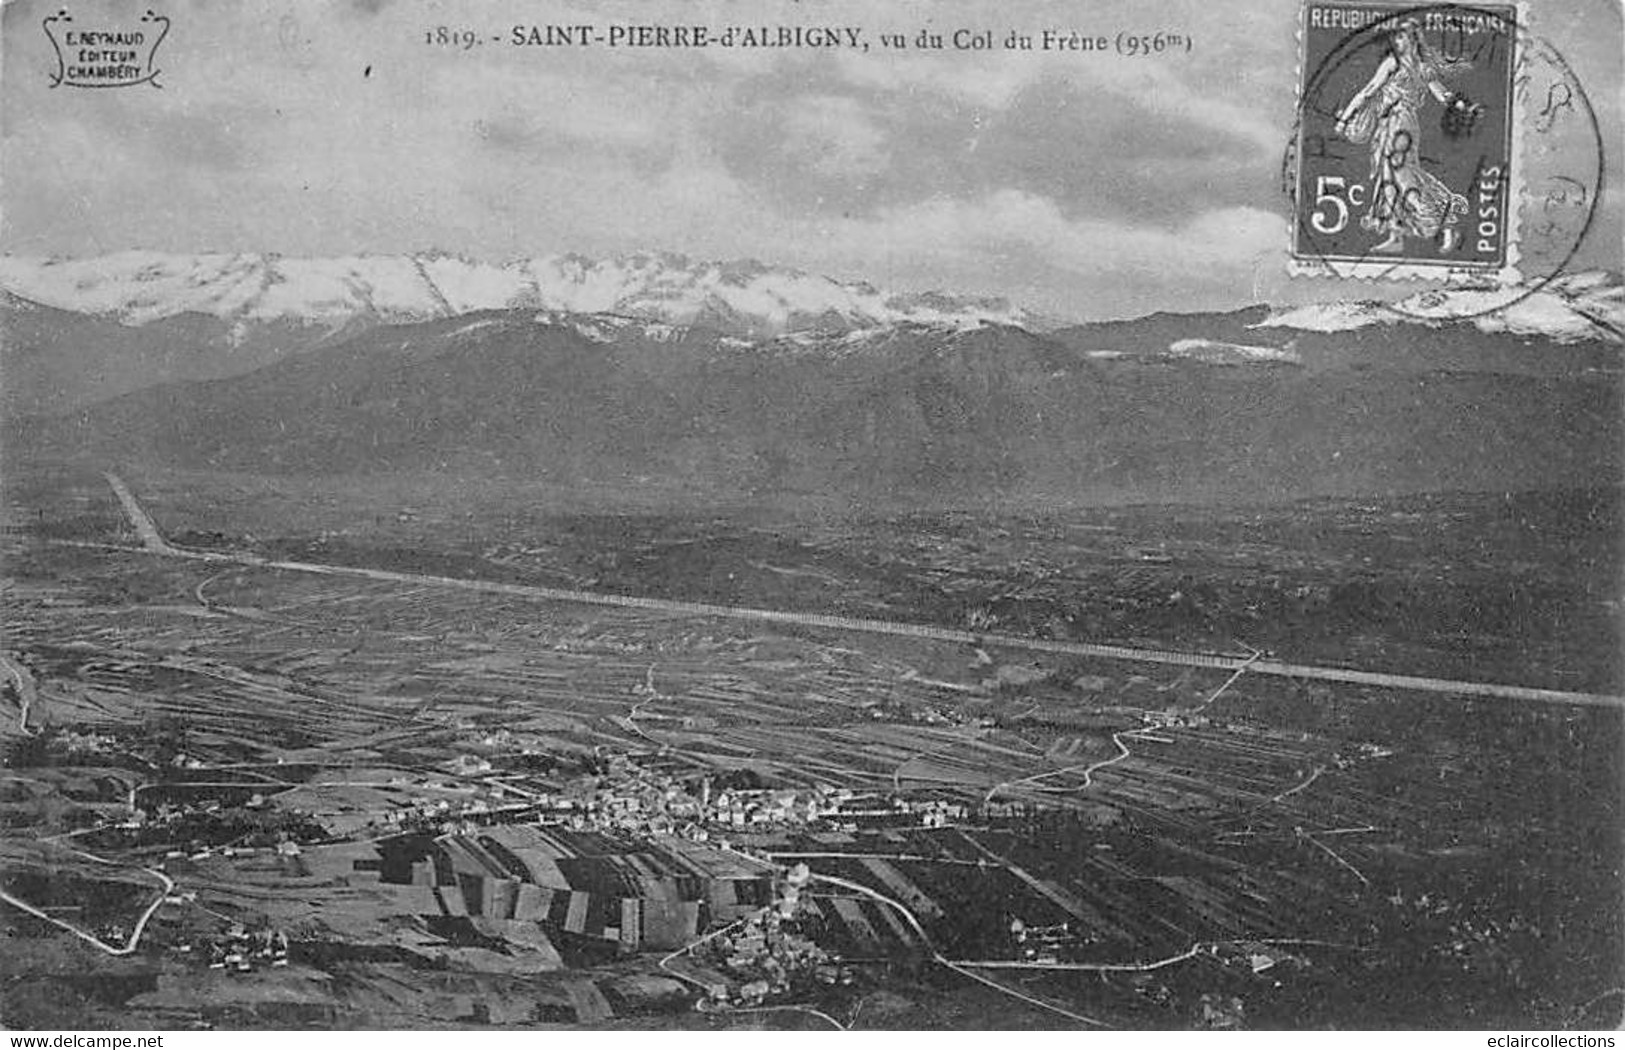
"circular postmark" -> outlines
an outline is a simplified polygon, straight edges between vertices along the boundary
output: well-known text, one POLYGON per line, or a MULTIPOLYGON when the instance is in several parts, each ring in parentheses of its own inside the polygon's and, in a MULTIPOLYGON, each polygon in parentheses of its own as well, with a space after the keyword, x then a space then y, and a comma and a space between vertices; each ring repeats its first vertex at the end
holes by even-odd
POLYGON ((1551 42, 1528 32, 1516 5, 1324 3, 1306 5, 1299 103, 1282 169, 1283 187, 1293 205, 1292 253, 1297 273, 1382 280, 1425 278, 1483 294, 1467 296, 1420 295, 1410 305, 1386 304, 1395 313, 1431 319, 1465 319, 1505 310, 1561 276, 1586 238, 1595 217, 1605 164, 1601 131, 1585 89, 1551 42))

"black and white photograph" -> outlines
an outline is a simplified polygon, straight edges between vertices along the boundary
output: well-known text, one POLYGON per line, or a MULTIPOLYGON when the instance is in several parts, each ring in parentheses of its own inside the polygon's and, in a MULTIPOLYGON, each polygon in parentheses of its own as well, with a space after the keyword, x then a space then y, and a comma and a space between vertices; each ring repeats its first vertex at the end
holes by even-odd
POLYGON ((204 1050, 251 1031, 337 1046, 361 1033, 472 1032, 488 1038, 848 1038, 861 1032, 1127 1033, 1366 1033, 1476 1033, 1449 1046, 1608 1048, 1625 1019, 1625 155, 1625 11, 1617 0, 1013 0, 9 0, 0 7, 0 1022, 16 1047, 204 1050))

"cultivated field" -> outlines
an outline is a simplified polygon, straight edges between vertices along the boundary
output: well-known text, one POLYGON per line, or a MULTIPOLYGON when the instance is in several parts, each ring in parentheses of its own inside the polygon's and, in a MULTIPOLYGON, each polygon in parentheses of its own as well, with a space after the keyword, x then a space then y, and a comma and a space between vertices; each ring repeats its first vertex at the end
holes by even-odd
MULTIPOLYGON (((5 771, 6 1014, 24 1026, 328 1025, 1383 1026, 1605 1025, 1620 1016, 1620 708, 1523 704, 642 610, 590 607, 416 584, 162 558, 141 550, 105 483, 68 473, 12 479, 7 537, 5 771), (550 837, 485 874, 435 852, 494 827, 542 828, 550 837), (651 910, 669 882, 670 900, 707 901, 676 960, 651 910), (790 877, 811 879, 757 948, 747 918, 781 907, 790 877), (766 878, 770 898, 751 903, 717 884, 766 878), (524 919, 524 893, 501 880, 553 894, 524 919)), ((1498 560, 1517 534, 1484 499, 1241 513, 1196 521, 1125 509, 1066 522, 1016 518, 993 530, 953 518, 801 524, 638 517, 549 520, 486 506, 464 531, 440 507, 407 506, 361 519, 313 501, 309 522, 257 509, 277 499, 260 487, 185 506, 179 482, 131 478, 171 541, 394 569, 907 619, 1024 633, 1236 651, 1239 644, 1395 671, 1617 692, 1614 658, 1594 642, 1611 625, 1595 520, 1527 562, 1498 560), (1523 592, 1536 576, 1547 581, 1517 608, 1473 606, 1484 594, 1523 592)))

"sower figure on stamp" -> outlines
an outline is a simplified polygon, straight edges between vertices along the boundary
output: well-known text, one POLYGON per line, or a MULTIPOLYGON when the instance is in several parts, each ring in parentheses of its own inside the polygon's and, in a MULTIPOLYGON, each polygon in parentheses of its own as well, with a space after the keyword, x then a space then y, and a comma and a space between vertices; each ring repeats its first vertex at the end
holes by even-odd
POLYGON ((1389 34, 1389 48, 1369 82, 1354 95, 1339 114, 1336 132, 1355 144, 1370 143, 1372 188, 1368 212, 1361 220, 1361 228, 1386 235, 1371 251, 1388 254, 1403 253, 1405 237, 1439 238, 1442 251, 1452 251, 1461 240, 1456 226, 1468 211, 1468 201, 1420 165, 1420 118, 1428 94, 1451 108, 1454 126, 1470 127, 1482 110, 1445 86, 1444 79, 1465 70, 1467 63, 1443 61, 1425 42, 1418 21, 1405 18, 1389 34))

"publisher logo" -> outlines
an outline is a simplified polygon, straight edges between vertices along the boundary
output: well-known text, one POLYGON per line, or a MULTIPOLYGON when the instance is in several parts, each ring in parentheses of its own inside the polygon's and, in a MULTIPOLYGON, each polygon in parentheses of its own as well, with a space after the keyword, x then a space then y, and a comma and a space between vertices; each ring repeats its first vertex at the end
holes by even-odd
POLYGON ((170 28, 170 19, 149 9, 135 22, 86 24, 77 22, 65 8, 43 19, 42 26, 55 52, 58 67, 51 75, 51 87, 112 88, 148 84, 159 88, 156 52, 170 28))

